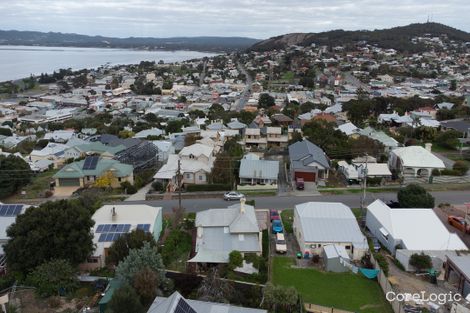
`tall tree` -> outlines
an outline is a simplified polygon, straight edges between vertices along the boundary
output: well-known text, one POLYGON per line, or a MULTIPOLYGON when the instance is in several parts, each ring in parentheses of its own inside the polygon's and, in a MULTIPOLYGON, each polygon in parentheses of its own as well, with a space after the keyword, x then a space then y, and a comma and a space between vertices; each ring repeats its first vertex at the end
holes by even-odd
POLYGON ((28 283, 36 287, 37 293, 42 296, 51 296, 60 294, 62 292, 71 292, 79 286, 76 269, 66 260, 52 260, 42 264, 35 268, 34 271, 29 274, 27 278, 28 283))
POLYGON ((118 265, 120 261, 121 261, 129 255, 129 251, 133 249, 139 249, 143 247, 145 242, 149 242, 151 247, 155 247, 156 243, 154 238, 151 233, 145 232, 141 230, 136 230, 119 237, 111 246, 108 251, 108 255, 106 259, 106 263, 109 264, 118 265))
POLYGON ((220 278, 217 268, 212 268, 203 280, 197 292, 199 300, 211 302, 228 303, 231 295, 234 291, 233 286, 228 281, 222 280, 220 278))
POLYGON ((10 239, 4 247, 6 253, 8 265, 11 270, 25 274, 44 262, 54 259, 62 259, 69 262, 74 266, 84 261, 93 250, 92 234, 91 229, 95 222, 91 218, 91 211, 81 205, 80 200, 63 200, 45 203, 36 208, 31 208, 16 218, 16 222, 7 229, 7 235, 10 239))
POLYGON ((31 177, 32 173, 29 165, 23 159, 13 155, 5 156, 0 154, 0 198, 6 197, 12 194, 22 187, 26 185, 31 181, 31 177))
POLYGON ((400 207, 405 208, 433 208, 435 204, 435 200, 433 196, 426 191, 423 187, 416 184, 411 184, 399 190, 397 196, 400 207))
POLYGON ((271 96, 267 93, 262 93, 259 98, 258 102, 258 106, 262 108, 267 108, 271 107, 275 105, 275 98, 271 96))
POLYGON ((106 313, 141 313, 146 312, 142 304, 139 299, 139 297, 136 292, 129 284, 125 284, 125 285, 116 290, 106 308, 106 313))

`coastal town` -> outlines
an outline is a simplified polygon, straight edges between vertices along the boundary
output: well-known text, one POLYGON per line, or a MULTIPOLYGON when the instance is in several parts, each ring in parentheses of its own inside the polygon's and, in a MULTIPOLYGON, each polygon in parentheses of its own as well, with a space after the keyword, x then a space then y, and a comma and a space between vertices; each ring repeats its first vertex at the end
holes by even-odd
POLYGON ((407 41, 417 52, 382 46, 362 40, 347 44, 291 44, 281 48, 260 47, 174 63, 144 61, 131 65, 106 65, 93 69, 74 70, 68 69, 0 83, 0 272, 0 288, 5 290, 0 302, 6 312, 146 312, 150 313, 261 312, 396 312, 470 312, 470 42, 457 41, 447 34, 424 34, 407 41))

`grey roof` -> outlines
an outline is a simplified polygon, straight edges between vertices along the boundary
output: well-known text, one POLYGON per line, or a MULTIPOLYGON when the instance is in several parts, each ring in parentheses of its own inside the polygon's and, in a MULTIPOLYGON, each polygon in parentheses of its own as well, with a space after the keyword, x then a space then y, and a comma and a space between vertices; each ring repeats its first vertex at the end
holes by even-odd
POLYGON ((240 178, 250 178, 271 179, 277 179, 279 172, 279 161, 261 160, 242 159, 241 161, 239 173, 240 178))
POLYGON ((466 277, 466 279, 470 281, 470 255, 464 255, 458 256, 452 255, 448 255, 449 260, 457 266, 460 272, 461 271, 466 277))
POLYGON ((239 307, 227 304, 219 303, 207 302, 203 301, 186 299, 183 297, 176 290, 172 295, 167 298, 161 297, 156 297, 154 301, 149 309, 146 313, 177 313, 176 308, 179 302, 183 301, 193 309, 197 313, 267 313, 266 310, 239 307))
POLYGON ((303 236, 303 240, 306 242, 345 243, 351 242, 357 247, 367 247, 367 242, 358 225, 355 217, 350 208, 342 203, 334 202, 309 202, 296 205, 295 210, 299 219, 299 224, 302 230, 303 236))
POLYGON ((461 119, 459 120, 453 120, 441 121, 441 126, 446 128, 450 128, 461 132, 469 132, 470 130, 470 120, 465 120, 461 119))
POLYGON ((233 121, 232 121, 227 124, 228 128, 233 129, 243 129, 247 127, 247 125, 237 120, 233 121))
POLYGON ((291 165, 295 169, 308 169, 308 163, 316 162, 326 168, 330 168, 329 160, 325 153, 321 148, 307 140, 303 140, 303 141, 295 143, 289 146, 289 154, 291 165))

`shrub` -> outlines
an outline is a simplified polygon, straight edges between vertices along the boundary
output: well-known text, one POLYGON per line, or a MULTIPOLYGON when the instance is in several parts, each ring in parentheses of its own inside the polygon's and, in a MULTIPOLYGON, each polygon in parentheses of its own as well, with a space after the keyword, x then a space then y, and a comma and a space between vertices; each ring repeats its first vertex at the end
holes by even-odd
POLYGON ((137 187, 133 185, 126 181, 121 183, 121 187, 126 194, 134 194, 138 191, 137 187))
POLYGON ((239 251, 235 250, 229 253, 229 268, 233 270, 234 269, 237 267, 238 267, 242 266, 243 262, 243 257, 241 253, 239 251))
POLYGON ((461 173, 459 171, 452 169, 443 169, 440 174, 442 175, 451 176, 461 176, 461 173))
POLYGON ((416 184, 410 184, 404 188, 400 189, 397 195, 398 202, 402 208, 433 208, 435 203, 434 197, 426 191, 423 187, 416 184))
POLYGON ((458 172, 460 176, 463 176, 468 172, 469 168, 468 164, 464 161, 458 160, 460 161, 456 161, 453 166, 453 170, 458 172))
POLYGON ((208 191, 224 191, 231 190, 231 188, 230 184, 203 184, 199 185, 188 185, 186 186, 186 190, 189 192, 208 191))
POLYGON ((432 172, 432 176, 439 176, 441 175, 441 171, 438 169, 433 169, 432 172))
POLYGON ((389 265, 386 259, 382 254, 377 253, 373 255, 375 256, 374 257, 377 262, 379 266, 382 270, 384 272, 385 276, 388 276, 389 274, 389 265))
POLYGON ((152 183, 152 189, 156 191, 164 191, 164 187, 163 183, 159 182, 160 181, 156 181, 152 183))
POLYGON ((414 267, 419 271, 420 271, 432 268, 432 261, 430 256, 425 254, 422 251, 420 255, 416 253, 412 254, 409 261, 409 265, 413 266, 414 267))

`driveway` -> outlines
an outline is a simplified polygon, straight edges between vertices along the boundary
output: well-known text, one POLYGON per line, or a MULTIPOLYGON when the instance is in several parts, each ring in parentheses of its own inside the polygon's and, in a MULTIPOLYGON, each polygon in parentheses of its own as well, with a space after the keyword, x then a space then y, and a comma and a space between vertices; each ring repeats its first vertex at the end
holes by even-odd
POLYGON ((136 194, 131 195, 126 199, 123 201, 145 201, 146 199, 146 195, 151 188, 152 183, 150 183, 139 189, 136 194))

